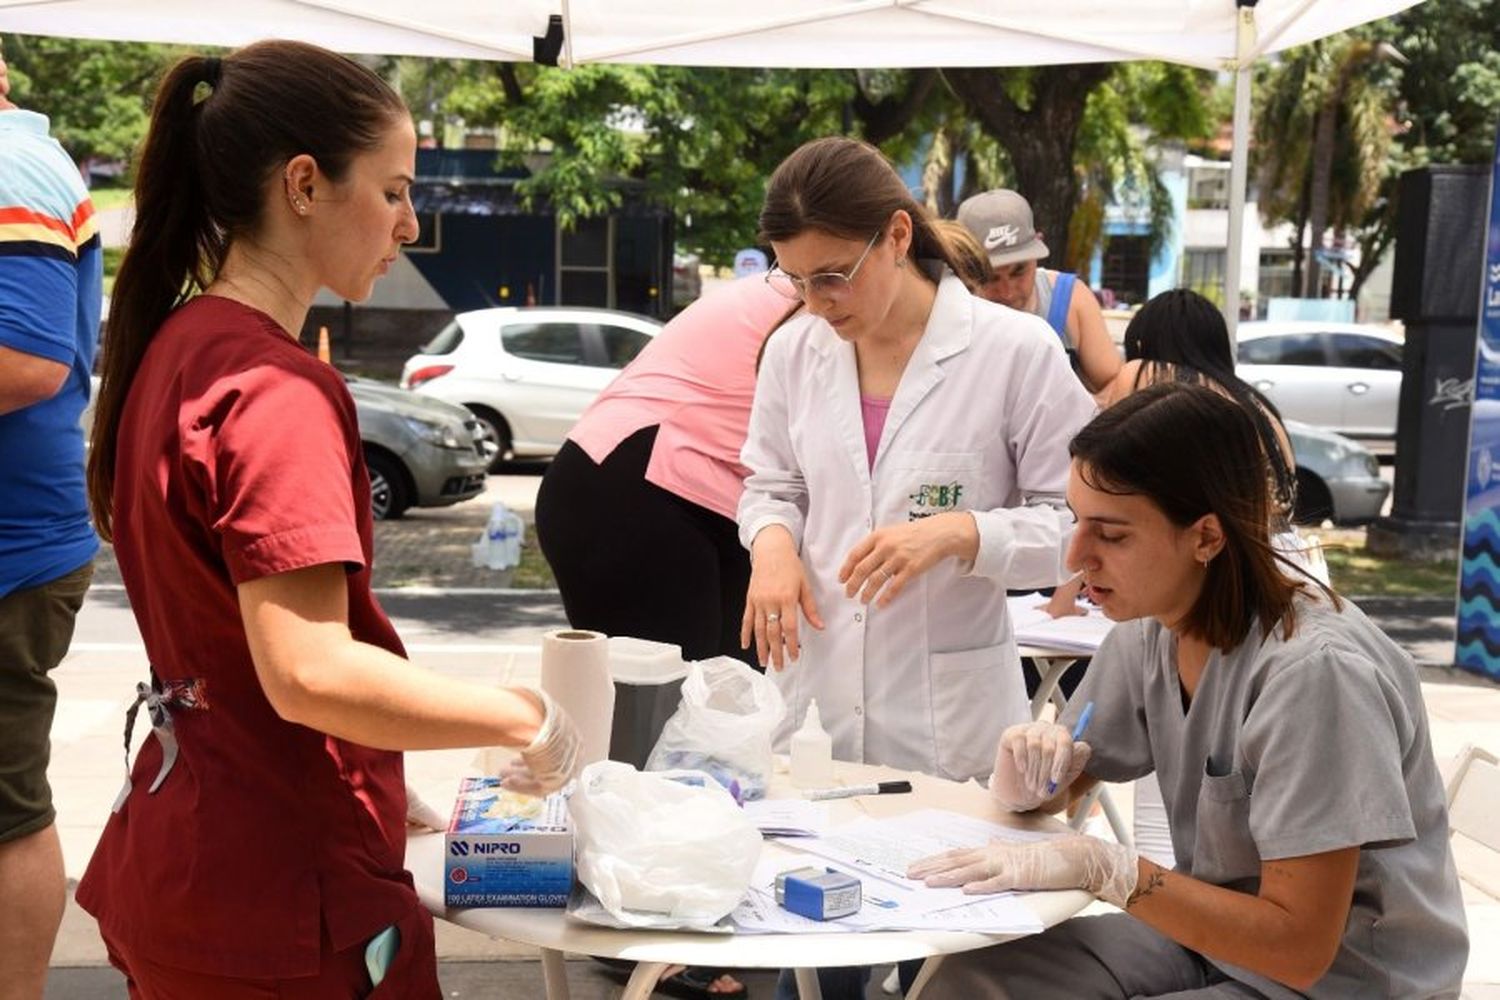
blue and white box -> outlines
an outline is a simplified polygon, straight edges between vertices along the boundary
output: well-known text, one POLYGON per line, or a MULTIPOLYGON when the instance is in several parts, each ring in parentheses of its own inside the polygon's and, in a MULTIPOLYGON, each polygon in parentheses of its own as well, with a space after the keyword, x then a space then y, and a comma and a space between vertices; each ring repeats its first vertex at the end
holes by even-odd
POLYGON ((573 880, 573 838, 565 798, 557 793, 541 799, 505 790, 497 777, 463 778, 445 840, 445 905, 452 907, 561 907, 566 904, 573 880))

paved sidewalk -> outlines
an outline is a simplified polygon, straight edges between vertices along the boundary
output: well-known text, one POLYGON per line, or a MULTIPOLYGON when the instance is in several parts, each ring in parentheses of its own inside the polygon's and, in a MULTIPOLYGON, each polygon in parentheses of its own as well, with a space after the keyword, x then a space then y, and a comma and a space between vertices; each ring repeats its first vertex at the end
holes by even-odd
MULTIPOLYGON (((376 530, 376 581, 382 600, 418 664, 444 674, 489 683, 538 681, 534 646, 544 630, 566 624, 555 593, 497 592, 498 574, 470 566, 467 547, 478 538, 492 503, 501 499, 530 522, 539 475, 492 476, 488 490, 478 498, 450 508, 411 511, 404 520, 379 524, 376 530)), ((147 668, 112 559, 102 558, 70 655, 55 674, 60 694, 52 770, 68 876, 78 879, 122 779, 120 721, 136 680, 147 668)), ((1450 668, 1454 611, 1447 601, 1360 601, 1362 608, 1422 663, 1423 688, 1437 756, 1448 760, 1468 741, 1500 751, 1500 686, 1450 668)), ((445 993, 455 997, 540 997, 540 972, 534 950, 440 924, 438 942, 445 993)), ((109 970, 92 919, 70 904, 54 956, 49 998, 123 998, 119 977, 109 970)), ((1469 981, 1491 987, 1471 990, 1467 996, 1500 999, 1500 902, 1464 884, 1473 942, 1469 981)), ((451 792, 452 779, 472 758, 468 750, 408 754, 411 782, 435 799, 451 792)), ((618 986, 594 962, 569 963, 569 979, 579 1000, 618 995, 618 986)), ((771 977, 760 973, 748 979, 757 998, 771 996, 771 977)), ((1115 801, 1128 813, 1133 800, 1129 787, 1114 790, 1115 801)), ((1461 866, 1478 862, 1471 845, 1457 844, 1461 866)))

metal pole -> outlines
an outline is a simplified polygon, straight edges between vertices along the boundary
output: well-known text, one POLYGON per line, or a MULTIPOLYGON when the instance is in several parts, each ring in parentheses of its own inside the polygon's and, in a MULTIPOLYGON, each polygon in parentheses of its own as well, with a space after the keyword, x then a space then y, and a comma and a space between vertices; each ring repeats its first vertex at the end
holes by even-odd
POLYGON ((1228 232, 1226 253, 1225 296, 1223 307, 1232 347, 1236 344, 1236 334, 1239 315, 1240 279, 1248 169, 1248 149, 1250 134, 1251 75, 1256 34, 1254 7, 1245 5, 1246 0, 1238 0, 1237 21, 1237 57, 1234 63, 1235 82, 1228 232))

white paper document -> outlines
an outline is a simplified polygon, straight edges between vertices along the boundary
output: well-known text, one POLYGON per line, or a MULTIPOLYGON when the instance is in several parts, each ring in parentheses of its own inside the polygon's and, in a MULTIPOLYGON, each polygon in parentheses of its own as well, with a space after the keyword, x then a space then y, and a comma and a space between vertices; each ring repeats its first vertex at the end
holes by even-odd
POLYGON ((864 819, 837 828, 825 837, 787 842, 787 846, 848 866, 854 873, 906 886, 922 885, 906 878, 905 872, 913 862, 952 849, 981 846, 996 838, 1023 842, 1044 839, 1053 835, 1019 830, 945 810, 927 809, 888 819, 864 819))
POLYGON ((1044 609, 1047 598, 1038 593, 1010 596, 1007 603, 1017 644, 1042 647, 1085 655, 1094 653, 1115 624, 1096 608, 1089 608, 1086 614, 1055 618, 1044 609))
POLYGON ((828 803, 803 799, 784 798, 750 801, 743 804, 744 813, 765 837, 814 837, 823 835, 828 831, 829 817, 828 803))
POLYGON ((826 836, 782 841, 787 846, 816 857, 806 862, 854 875, 862 882, 863 902, 859 913, 833 921, 813 921, 788 912, 774 901, 774 880, 776 873, 800 866, 796 860, 784 856, 761 861, 748 894, 731 916, 738 933, 815 933, 885 930, 942 930, 1000 934, 1040 932, 1042 924, 1020 896, 1008 893, 972 897, 955 888, 932 888, 904 876, 910 862, 954 848, 981 846, 996 838, 1024 841, 1042 839, 1050 835, 1020 831, 942 810, 925 810, 890 820, 866 819, 837 828, 826 836))

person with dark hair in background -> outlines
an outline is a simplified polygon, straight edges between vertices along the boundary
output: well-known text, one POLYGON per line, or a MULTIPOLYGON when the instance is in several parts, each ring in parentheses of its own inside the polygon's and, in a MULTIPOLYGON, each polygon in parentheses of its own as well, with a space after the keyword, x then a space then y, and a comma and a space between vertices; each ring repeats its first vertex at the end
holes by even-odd
POLYGON ((1090 392, 1098 392, 1114 378, 1120 366, 1119 353, 1108 333, 1099 303, 1088 285, 1075 274, 1042 268, 1038 265, 1050 252, 1043 240, 1043 233, 1035 228, 1032 210, 1026 198, 1009 189, 995 189, 968 198, 957 208, 957 221, 965 226, 988 252, 995 276, 979 293, 994 302, 1044 318, 1065 346, 1075 370, 1090 392))
POLYGON ((929 985, 937 995, 982 998, 1078 997, 1335 998, 1457 996, 1468 952, 1463 907, 1449 837, 1445 799, 1415 668, 1409 656, 1352 605, 1290 566, 1271 544, 1265 444, 1249 409, 1212 388, 1173 381, 1150 385, 1103 412, 1073 439, 1068 499, 1079 521, 1067 557, 1114 627, 1060 719, 1010 727, 998 743, 990 791, 1008 811, 1057 811, 1101 781, 1128 781, 1156 773, 1169 812, 1177 865, 1170 870, 1112 842, 1075 835, 1031 843, 1003 841, 935 856, 911 866, 909 876, 972 893, 1082 888, 1126 912, 1070 920, 1032 937, 947 958, 929 985), (1094 713, 1084 739, 1074 742, 1071 728, 1089 703, 1094 713))
POLYGON ((93 207, 73 161, 48 132, 48 119, 10 104, 9 72, 0 52, 0 469, 0 642, 0 844, 0 996, 41 998, 49 959, 65 905, 64 867, 47 772, 57 688, 48 675, 65 656, 90 579, 98 541, 90 523, 84 481, 84 450, 79 418, 87 403, 101 307, 102 254, 93 207))
POLYGON ((561 787, 576 770, 579 740, 567 716, 539 691, 465 684, 413 667, 371 590, 372 530, 369 489, 353 403, 341 376, 296 343, 311 301, 321 286, 353 301, 363 300, 418 229, 408 195, 415 169, 416 132, 400 99, 374 72, 343 56, 300 43, 273 40, 217 58, 184 57, 162 79, 138 167, 133 234, 114 289, 87 477, 99 534, 110 540, 153 668, 127 718, 127 744, 137 708, 144 704, 152 726, 77 892, 135 997, 439 997, 431 921, 403 867, 407 805, 400 750, 500 744, 522 748, 505 785, 531 794, 561 787))
POLYGON ((1275 406, 1264 394, 1238 377, 1227 327, 1220 309, 1203 296, 1189 289, 1173 289, 1155 296, 1134 314, 1124 334, 1125 363, 1113 381, 1101 392, 1101 403, 1107 406, 1146 385, 1173 380, 1203 384, 1220 391, 1244 407, 1253 420, 1266 453, 1270 471, 1271 509, 1273 533, 1289 529, 1296 493, 1295 461, 1287 435, 1275 406))

